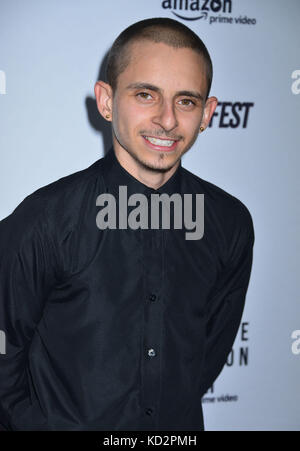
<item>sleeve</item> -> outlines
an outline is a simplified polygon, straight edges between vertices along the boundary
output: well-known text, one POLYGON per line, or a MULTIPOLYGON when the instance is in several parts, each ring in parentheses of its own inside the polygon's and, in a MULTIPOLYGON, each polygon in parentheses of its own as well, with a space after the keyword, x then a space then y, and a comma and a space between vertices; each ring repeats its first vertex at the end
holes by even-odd
POLYGON ((247 209, 246 220, 243 220, 232 248, 231 257, 228 261, 219 277, 212 295, 208 303, 206 319, 206 342, 200 384, 202 397, 212 385, 221 372, 234 343, 242 317, 252 267, 254 242, 255 238, 252 218, 247 209))
POLYGON ((32 401, 32 393, 30 392, 28 362, 27 358, 29 349, 36 327, 41 319, 48 294, 57 277, 55 269, 57 267, 53 252, 54 245, 50 237, 45 214, 46 206, 43 200, 31 194, 25 198, 10 215, 0 222, 0 328, 2 339, 2 345, 0 351, 0 424, 8 430, 18 430, 17 425, 20 417, 29 418, 32 424, 39 424, 43 418, 43 414, 37 403, 32 401))

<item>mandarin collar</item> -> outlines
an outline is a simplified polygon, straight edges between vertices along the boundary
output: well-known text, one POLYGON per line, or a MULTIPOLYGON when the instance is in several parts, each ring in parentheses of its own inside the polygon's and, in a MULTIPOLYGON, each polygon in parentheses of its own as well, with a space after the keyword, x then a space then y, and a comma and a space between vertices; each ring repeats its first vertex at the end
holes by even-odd
POLYGON ((181 184, 180 184, 182 168, 181 159, 179 165, 174 173, 162 186, 157 189, 155 189, 144 184, 130 174, 119 162, 117 158, 113 147, 112 146, 103 158, 103 176, 107 192, 111 193, 117 196, 119 195, 119 186, 127 186, 127 191, 128 195, 139 193, 148 196, 152 194, 160 194, 165 193, 169 195, 181 192, 181 184))

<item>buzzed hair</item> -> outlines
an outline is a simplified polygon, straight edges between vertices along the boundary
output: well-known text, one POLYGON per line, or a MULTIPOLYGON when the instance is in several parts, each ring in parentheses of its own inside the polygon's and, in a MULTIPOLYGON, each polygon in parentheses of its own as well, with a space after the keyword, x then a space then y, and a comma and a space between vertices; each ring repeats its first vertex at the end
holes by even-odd
POLYGON ((206 67, 207 91, 206 98, 208 97, 211 87, 213 72, 212 62, 208 51, 202 40, 190 29, 180 22, 169 18, 153 18, 140 21, 133 24, 121 32, 114 42, 109 52, 107 61, 106 74, 107 81, 114 91, 117 87, 118 76, 126 69, 130 61, 130 53, 129 44, 142 40, 149 40, 156 43, 164 43, 175 48, 189 48, 195 51, 202 56, 206 67))

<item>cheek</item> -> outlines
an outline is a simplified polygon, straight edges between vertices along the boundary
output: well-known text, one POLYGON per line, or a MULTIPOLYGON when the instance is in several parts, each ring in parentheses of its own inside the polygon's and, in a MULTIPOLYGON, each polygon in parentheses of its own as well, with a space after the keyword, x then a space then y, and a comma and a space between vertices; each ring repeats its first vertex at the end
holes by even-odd
POLYGON ((119 130, 127 130, 128 132, 128 128, 133 121, 136 116, 134 113, 134 108, 127 102, 118 101, 120 102, 116 103, 114 113, 114 117, 118 126, 119 130))
POLYGON ((147 124, 149 124, 149 112, 146 108, 141 108, 133 102, 120 102, 117 109, 115 119, 116 119, 118 128, 122 134, 127 136, 132 135, 134 136, 147 127, 147 124))
POLYGON ((119 138, 124 135, 125 132, 128 131, 127 118, 127 116, 125 112, 124 114, 124 109, 122 103, 116 101, 114 105, 113 114, 113 125, 115 132, 119 138))
POLYGON ((182 130, 186 135, 193 136, 198 133, 201 122, 201 118, 199 116, 185 115, 182 119, 180 124, 182 130))

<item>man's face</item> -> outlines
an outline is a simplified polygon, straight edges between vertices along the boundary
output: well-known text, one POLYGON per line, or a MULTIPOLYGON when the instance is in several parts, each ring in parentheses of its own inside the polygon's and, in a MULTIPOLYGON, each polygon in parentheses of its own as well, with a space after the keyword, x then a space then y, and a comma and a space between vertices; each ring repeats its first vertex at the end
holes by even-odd
POLYGON ((197 138, 201 124, 207 127, 211 106, 207 107, 205 101, 207 88, 205 63, 200 55, 188 48, 174 48, 163 43, 155 43, 148 41, 142 41, 133 44, 130 48, 130 62, 124 71, 119 75, 116 90, 113 94, 112 111, 113 141, 116 151, 127 151, 140 166, 159 171, 167 171, 175 165, 184 153, 188 151, 197 138))

